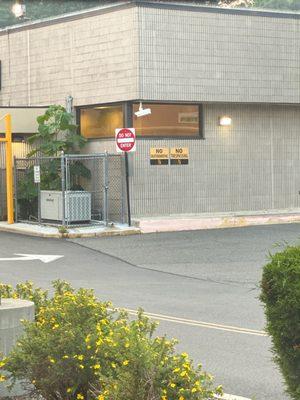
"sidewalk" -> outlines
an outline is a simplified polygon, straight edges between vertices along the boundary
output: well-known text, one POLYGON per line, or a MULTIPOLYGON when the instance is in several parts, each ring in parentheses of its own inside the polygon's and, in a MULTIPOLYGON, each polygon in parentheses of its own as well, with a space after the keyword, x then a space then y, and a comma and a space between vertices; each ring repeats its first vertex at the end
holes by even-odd
POLYGON ((174 215, 166 217, 155 217, 141 218, 133 220, 133 226, 130 227, 124 224, 110 224, 107 228, 103 225, 72 228, 66 228, 66 230, 62 230, 58 227, 28 223, 17 223, 10 225, 5 222, 0 222, 0 231, 9 232, 34 236, 56 238, 104 237, 108 236, 127 235, 144 233, 168 232, 198 230, 242 227, 264 225, 277 224, 300 223, 300 212, 289 212, 282 210, 277 210, 273 213, 258 213, 254 214, 248 213, 224 213, 186 215, 174 215))
POLYGON ((271 213, 264 212, 256 213, 221 213, 207 214, 185 215, 177 215, 166 217, 153 217, 136 219, 134 222, 135 226, 139 227, 142 233, 168 232, 177 231, 197 230, 212 229, 225 228, 242 227, 260 225, 295 223, 300 223, 300 209, 296 211, 275 210, 271 213))
POLYGON ((72 228, 66 228, 66 230, 60 230, 59 227, 26 223, 17 223, 9 225, 7 222, 0 222, 0 231, 4 232, 8 232, 33 236, 53 238, 68 238, 91 237, 100 237, 111 236, 124 235, 137 234, 141 233, 139 228, 135 227, 128 227, 127 225, 117 224, 111 225, 107 227, 103 226, 95 226, 72 228))

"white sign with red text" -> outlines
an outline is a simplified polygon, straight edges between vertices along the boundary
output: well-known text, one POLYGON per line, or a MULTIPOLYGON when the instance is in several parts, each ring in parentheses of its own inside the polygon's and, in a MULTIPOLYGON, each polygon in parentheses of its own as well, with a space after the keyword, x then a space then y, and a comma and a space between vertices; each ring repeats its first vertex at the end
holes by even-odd
POLYGON ((136 138, 135 129, 133 128, 119 128, 121 129, 116 129, 115 132, 116 148, 117 152, 132 152, 136 151, 136 138))

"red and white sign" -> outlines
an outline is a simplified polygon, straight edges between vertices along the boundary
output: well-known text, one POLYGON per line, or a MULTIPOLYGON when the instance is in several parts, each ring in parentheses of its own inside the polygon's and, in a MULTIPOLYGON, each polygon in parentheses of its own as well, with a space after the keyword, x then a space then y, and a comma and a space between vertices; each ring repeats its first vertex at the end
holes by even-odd
POLYGON ((116 146, 117 152, 134 152, 136 149, 136 140, 135 129, 133 128, 120 128, 122 129, 117 129, 115 130, 115 134, 116 146))

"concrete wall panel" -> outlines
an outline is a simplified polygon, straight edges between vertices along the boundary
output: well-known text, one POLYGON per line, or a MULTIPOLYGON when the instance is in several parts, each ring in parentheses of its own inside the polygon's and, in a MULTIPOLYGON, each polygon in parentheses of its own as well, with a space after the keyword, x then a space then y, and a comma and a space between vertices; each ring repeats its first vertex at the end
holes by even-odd
POLYGON ((147 100, 201 101, 235 102, 300 103, 300 18, 281 18, 279 13, 275 17, 249 13, 245 15, 207 11, 193 7, 188 10, 159 6, 139 7, 140 98, 147 100))
POLYGON ((46 24, 32 29, 29 25, 27 29, 19 31, 13 29, 6 32, 0 32, 0 58, 2 62, 2 89, 0 93, 0 106, 50 105, 55 103, 64 104, 67 95, 73 95, 75 105, 81 105, 124 100, 137 98, 137 23, 137 8, 125 8, 109 12, 74 20, 63 21, 53 24, 46 24))
MULTIPOLYGON (((137 153, 130 155, 132 177, 130 176, 132 216, 154 216, 191 213, 248 212, 279 210, 300 210, 300 107, 296 106, 216 104, 204 106, 204 128, 205 140, 175 139, 162 140, 148 139, 137 139, 137 153), (150 147, 189 147, 189 165, 150 166, 150 147), (218 117, 225 114, 232 116, 232 127, 222 127, 218 125, 218 117)), ((115 151, 114 140, 108 141, 90 141, 84 151, 115 151)))

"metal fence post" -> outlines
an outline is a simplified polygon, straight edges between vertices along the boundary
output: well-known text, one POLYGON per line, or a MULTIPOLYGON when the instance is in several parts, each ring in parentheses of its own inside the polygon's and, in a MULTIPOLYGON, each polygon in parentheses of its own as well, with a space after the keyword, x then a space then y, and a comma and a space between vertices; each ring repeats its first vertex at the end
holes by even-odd
POLYGON ((108 176, 108 167, 109 169, 108 160, 108 152, 105 152, 104 163, 104 217, 105 225, 108 226, 108 206, 109 208, 108 201, 108 191, 109 187, 108 176))
POLYGON ((15 211, 15 222, 18 222, 18 189, 17 172, 17 160, 15 156, 14 157, 14 189, 15 187, 14 193, 15 198, 14 196, 15 203, 14 201, 15 211))
MULTIPOLYGON (((41 224, 41 185, 40 180, 41 180, 40 178, 38 184, 37 182, 38 198, 38 223, 41 224)), ((41 161, 39 157, 36 157, 35 164, 39 166, 40 176, 41 179, 41 172, 40 161, 41 161)))
POLYGON ((61 180, 62 198, 62 225, 64 226, 66 223, 66 203, 65 205, 66 199, 66 195, 65 191, 66 187, 65 174, 65 158, 63 150, 61 153, 61 180))

